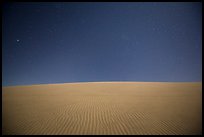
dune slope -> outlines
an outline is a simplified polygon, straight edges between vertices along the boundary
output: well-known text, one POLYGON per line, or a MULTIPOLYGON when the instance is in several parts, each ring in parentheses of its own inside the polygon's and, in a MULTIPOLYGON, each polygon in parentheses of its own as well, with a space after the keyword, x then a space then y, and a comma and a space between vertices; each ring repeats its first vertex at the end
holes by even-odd
POLYGON ((113 134, 120 135, 128 134, 137 135, 160 135, 178 134, 193 135, 202 134, 202 83, 193 83, 191 82, 185 83, 151 82, 93 82, 85 83, 51 84, 26 86, 2 87, 2 131, 3 135, 18 135, 31 134, 42 135, 46 134, 50 135, 59 134, 74 134, 78 135, 83 134, 102 134, 109 135, 113 134))

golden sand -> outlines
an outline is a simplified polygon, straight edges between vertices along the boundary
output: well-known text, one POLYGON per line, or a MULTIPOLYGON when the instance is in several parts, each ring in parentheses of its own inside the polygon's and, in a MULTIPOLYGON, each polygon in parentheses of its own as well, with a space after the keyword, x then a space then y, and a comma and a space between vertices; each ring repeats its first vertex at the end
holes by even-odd
POLYGON ((86 134, 92 135, 101 134, 109 135, 113 134, 120 135, 167 135, 171 134, 182 135, 182 134, 189 135, 197 135, 202 134, 202 83, 194 83, 190 82, 186 83, 154 82, 93 82, 88 83, 49 84, 43 85, 22 86, 4 87, 2 89, 2 129, 3 135, 18 135, 37 134, 35 135, 46 134, 50 135, 59 134, 73 134, 77 135, 86 134))

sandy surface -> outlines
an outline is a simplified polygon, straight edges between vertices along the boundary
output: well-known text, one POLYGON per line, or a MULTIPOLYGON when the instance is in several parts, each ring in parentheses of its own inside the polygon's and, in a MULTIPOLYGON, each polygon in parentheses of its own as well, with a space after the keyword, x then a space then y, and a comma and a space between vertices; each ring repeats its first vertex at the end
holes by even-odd
POLYGON ((2 87, 2 130, 3 134, 16 134, 20 135, 29 134, 113 134, 134 134, 138 135, 161 134, 202 134, 202 83, 174 83, 160 82, 156 83, 150 82, 98 82, 94 83, 83 83, 61 84, 34 85, 28 86, 2 87))

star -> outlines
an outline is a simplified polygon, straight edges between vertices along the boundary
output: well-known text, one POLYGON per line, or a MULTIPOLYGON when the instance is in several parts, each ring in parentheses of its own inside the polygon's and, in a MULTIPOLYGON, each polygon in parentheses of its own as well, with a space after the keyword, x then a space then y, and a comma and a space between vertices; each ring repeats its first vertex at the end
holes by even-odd
POLYGON ((20 40, 18 39, 15 41, 20 42, 20 40))

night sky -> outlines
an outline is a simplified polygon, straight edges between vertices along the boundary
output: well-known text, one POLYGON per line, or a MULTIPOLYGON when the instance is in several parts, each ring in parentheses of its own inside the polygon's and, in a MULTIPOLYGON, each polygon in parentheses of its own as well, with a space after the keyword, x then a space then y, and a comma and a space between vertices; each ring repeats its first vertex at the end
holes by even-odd
POLYGON ((2 86, 15 85, 24 85, 54 83, 82 82, 103 81, 130 81, 171 82, 185 82, 202 81, 202 3, 178 3, 180 2, 172 3, 140 3, 138 2, 132 3, 56 3, 9 3, 3 5, 2 28, 2 86))

